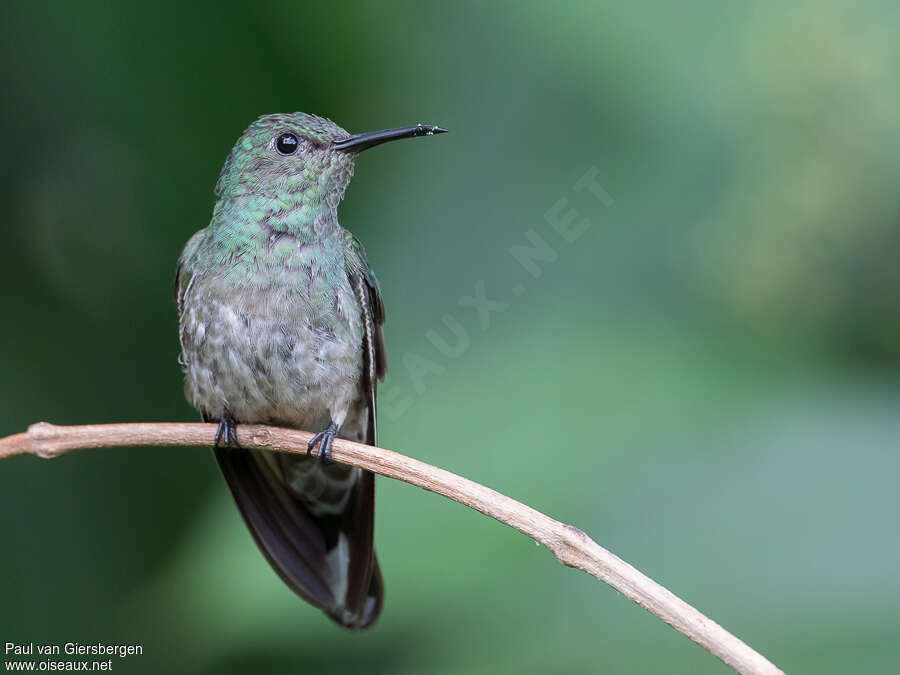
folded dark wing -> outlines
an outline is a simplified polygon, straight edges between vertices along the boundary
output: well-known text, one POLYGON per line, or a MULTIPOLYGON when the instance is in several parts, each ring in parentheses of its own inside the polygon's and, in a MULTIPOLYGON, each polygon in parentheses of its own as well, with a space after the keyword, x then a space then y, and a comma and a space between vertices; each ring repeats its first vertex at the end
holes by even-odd
POLYGON ((356 482, 353 495, 345 510, 337 515, 314 515, 290 490, 269 453, 231 448, 218 448, 213 452, 239 509, 259 548, 284 582, 301 597, 321 609, 340 625, 353 629, 365 628, 375 621, 381 609, 382 583, 373 545, 374 483, 372 474, 364 472, 356 482))

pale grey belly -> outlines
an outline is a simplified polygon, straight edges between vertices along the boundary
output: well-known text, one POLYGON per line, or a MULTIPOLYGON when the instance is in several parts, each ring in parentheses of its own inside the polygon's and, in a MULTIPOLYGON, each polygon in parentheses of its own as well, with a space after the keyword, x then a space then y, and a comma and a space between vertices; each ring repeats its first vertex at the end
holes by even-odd
MULTIPOLYGON (((315 432, 324 429, 332 420, 340 426, 338 436, 364 442, 368 420, 366 403, 361 397, 363 327, 359 316, 343 317, 343 323, 327 328, 318 325, 284 294, 258 294, 254 299, 242 298, 227 302, 209 297, 200 287, 186 292, 180 330, 187 399, 208 417, 220 419, 228 412, 240 423, 259 423, 293 427, 315 432)), ((279 454, 265 460, 276 462, 287 484, 318 512, 341 511, 358 471, 334 464, 326 468, 306 458, 279 454)))
POLYGON ((362 373, 362 325, 359 317, 342 317, 342 325, 325 326, 311 320, 299 304, 290 304, 283 293, 254 302, 246 299, 226 302, 198 294, 186 297, 180 330, 187 396, 196 408, 217 419, 227 411, 239 422, 280 424, 315 430, 326 427, 332 419, 341 426, 360 395, 360 380, 362 373))

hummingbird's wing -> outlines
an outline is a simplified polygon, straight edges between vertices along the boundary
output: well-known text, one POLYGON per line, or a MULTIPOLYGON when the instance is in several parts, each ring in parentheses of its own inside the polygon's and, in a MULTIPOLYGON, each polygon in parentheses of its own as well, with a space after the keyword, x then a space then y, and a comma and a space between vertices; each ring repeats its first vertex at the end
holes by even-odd
MULTIPOLYGON (((370 475, 360 475, 346 508, 338 514, 316 515, 291 490, 272 453, 235 448, 219 447, 213 451, 237 505, 258 547, 286 585, 301 597, 320 609, 341 626, 352 629, 365 629, 376 620, 381 610, 383 584, 374 551, 373 537, 374 485, 370 475)), ((334 469, 359 469, 333 464, 334 469)))
MULTIPOLYGON (((385 318, 385 312, 378 282, 369 264, 362 244, 350 232, 345 230, 344 249, 347 275, 361 308, 364 326, 363 369, 361 400, 367 411, 366 444, 377 445, 376 408, 377 381, 384 379, 386 372, 386 357, 382 328, 385 318)), ((381 610, 383 599, 383 583, 374 547, 374 474, 361 470, 356 485, 352 508, 352 519, 345 521, 350 527, 343 531, 348 540, 350 553, 347 568, 347 598, 355 598, 361 612, 365 608, 368 625, 376 619, 381 610)))
MULTIPOLYGON (((183 316, 185 309, 185 297, 190 286, 193 274, 190 262, 205 236, 206 230, 202 228, 190 238, 178 259, 174 281, 174 296, 179 322, 179 342, 183 352, 184 346, 181 329, 183 325, 183 316)), ((179 362, 182 363, 183 354, 179 356, 179 362)))
POLYGON ((374 273, 368 262, 363 246, 353 234, 345 230, 345 255, 348 277, 362 309, 365 328, 364 359, 364 394, 369 406, 368 444, 377 445, 376 414, 376 397, 377 381, 383 381, 386 374, 387 366, 382 327, 385 320, 385 311, 379 285, 374 273))

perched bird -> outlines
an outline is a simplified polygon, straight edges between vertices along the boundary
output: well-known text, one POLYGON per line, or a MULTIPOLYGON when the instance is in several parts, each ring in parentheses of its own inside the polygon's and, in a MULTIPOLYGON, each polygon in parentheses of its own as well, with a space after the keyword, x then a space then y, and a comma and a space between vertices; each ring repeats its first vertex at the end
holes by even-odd
POLYGON ((379 286, 360 241, 338 223, 337 209, 352 175, 358 152, 391 140, 444 133, 440 127, 422 125, 351 135, 330 120, 304 113, 264 115, 246 129, 227 158, 215 189, 216 201, 210 224, 189 239, 178 261, 175 289, 186 396, 207 421, 219 423, 214 453, 242 516, 267 560, 288 586, 345 628, 362 629, 374 623, 382 608, 383 584, 374 549, 374 475, 368 472, 328 460, 335 436, 376 445, 376 381, 385 378, 386 360, 382 334, 384 311, 379 286), (317 431, 305 456, 244 450, 237 446, 236 424, 261 423, 317 431))

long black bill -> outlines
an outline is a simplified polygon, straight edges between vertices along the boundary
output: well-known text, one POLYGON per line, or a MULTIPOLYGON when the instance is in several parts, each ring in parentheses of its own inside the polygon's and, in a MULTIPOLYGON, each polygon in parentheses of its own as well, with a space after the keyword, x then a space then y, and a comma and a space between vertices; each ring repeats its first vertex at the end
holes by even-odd
POLYGON ((400 139, 434 135, 447 132, 447 130, 436 126, 419 124, 414 126, 405 127, 355 134, 343 139, 335 141, 331 144, 331 149, 350 152, 359 152, 386 142, 400 139))

